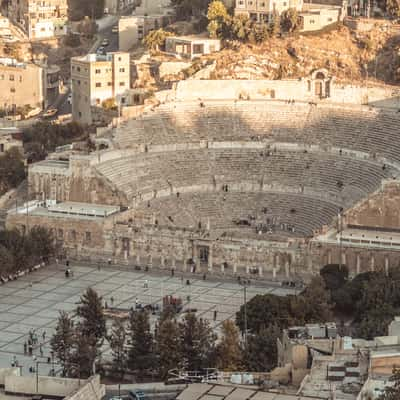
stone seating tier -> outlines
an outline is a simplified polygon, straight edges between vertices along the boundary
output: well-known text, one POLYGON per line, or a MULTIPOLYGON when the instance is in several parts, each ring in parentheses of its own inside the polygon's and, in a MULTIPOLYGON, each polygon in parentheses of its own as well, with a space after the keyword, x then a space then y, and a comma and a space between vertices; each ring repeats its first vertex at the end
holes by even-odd
POLYGON ((338 207, 331 203, 299 194, 271 193, 251 193, 230 192, 226 193, 183 193, 179 197, 173 196, 160 199, 153 199, 146 204, 142 204, 138 209, 141 213, 147 213, 153 215, 154 223, 161 227, 171 226, 169 227, 189 228, 203 230, 211 230, 214 235, 238 235, 265 238, 269 236, 274 238, 303 237, 310 237, 324 225, 329 224, 338 211, 338 207))
POLYGON ((197 142, 202 140, 215 141, 232 141, 256 139, 266 139, 278 142, 301 143, 350 149, 383 156, 393 161, 400 162, 400 115, 392 112, 358 107, 339 107, 330 105, 288 104, 274 102, 241 101, 235 102, 207 102, 202 107, 200 102, 192 103, 167 103, 137 119, 129 121, 116 130, 114 140, 115 146, 120 148, 133 147, 143 143, 152 144, 166 144, 188 142, 197 142))
POLYGON ((381 164, 343 156, 326 153, 276 150, 228 149, 209 149, 187 150, 158 153, 142 153, 128 157, 104 162, 96 166, 99 172, 130 198, 152 192, 159 192, 163 190, 177 191, 182 187, 197 185, 214 185, 217 191, 225 184, 232 184, 248 181, 273 187, 282 186, 291 188, 297 192, 308 188, 339 199, 346 206, 350 206, 378 188, 382 180, 390 177, 393 172, 390 167, 383 168, 381 164))

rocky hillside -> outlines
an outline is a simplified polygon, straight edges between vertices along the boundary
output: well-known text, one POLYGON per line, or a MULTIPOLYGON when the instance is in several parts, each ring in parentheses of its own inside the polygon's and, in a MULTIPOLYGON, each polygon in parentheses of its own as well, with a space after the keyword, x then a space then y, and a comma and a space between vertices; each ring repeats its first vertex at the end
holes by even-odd
POLYGON ((353 81, 361 81, 367 77, 388 83, 400 83, 400 32, 396 26, 386 23, 385 25, 377 24, 371 31, 360 33, 341 26, 329 32, 316 35, 297 35, 292 37, 271 39, 262 45, 258 46, 254 45, 233 44, 221 52, 210 57, 216 63, 216 67, 211 77, 215 79, 268 79, 297 78, 306 76, 313 70, 317 68, 326 68, 340 81, 346 82, 353 81))

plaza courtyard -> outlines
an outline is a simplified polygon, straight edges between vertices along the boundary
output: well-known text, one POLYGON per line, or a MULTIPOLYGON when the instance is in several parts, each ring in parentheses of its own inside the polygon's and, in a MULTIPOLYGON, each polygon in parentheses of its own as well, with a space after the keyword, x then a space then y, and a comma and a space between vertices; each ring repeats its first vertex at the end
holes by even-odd
MULTIPOLYGON (((184 309, 197 309, 197 316, 208 319, 217 333, 223 320, 235 318, 235 314, 244 302, 244 287, 232 280, 215 280, 208 277, 204 281, 202 276, 182 276, 177 273, 173 276, 129 270, 125 268, 109 267, 100 269, 96 266, 72 265, 73 276, 66 278, 64 265, 52 265, 0 286, 0 368, 9 367, 14 360, 18 361, 24 375, 29 373, 29 368, 38 366, 39 375, 47 375, 52 367, 52 363, 47 363, 50 352, 50 341, 56 325, 59 312, 63 310, 69 312, 74 310, 83 292, 89 287, 95 289, 103 298, 109 307, 128 310, 138 302, 144 304, 157 304, 161 307, 163 295, 172 295, 182 298, 184 309), (39 342, 34 348, 32 356, 24 353, 24 343, 28 341, 29 335, 34 330, 39 342), (191 285, 185 284, 188 278, 191 285), (213 315, 217 311, 215 322, 213 315)), ((254 282, 246 289, 247 301, 258 294, 272 293, 279 295, 293 294, 295 290, 280 287, 279 283, 258 283, 254 282)), ((107 341, 102 352, 104 358, 111 353, 107 341)), ((151 316, 153 324, 157 316, 151 316)), ((55 364, 56 371, 60 368, 55 364)))

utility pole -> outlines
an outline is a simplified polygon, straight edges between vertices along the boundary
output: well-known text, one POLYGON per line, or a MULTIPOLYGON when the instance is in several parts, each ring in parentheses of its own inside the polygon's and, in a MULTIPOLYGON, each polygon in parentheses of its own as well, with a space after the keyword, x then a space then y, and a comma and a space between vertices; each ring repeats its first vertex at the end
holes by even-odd
POLYGON ((244 335, 245 349, 247 349, 247 306, 246 291, 247 287, 245 283, 244 288, 244 335))

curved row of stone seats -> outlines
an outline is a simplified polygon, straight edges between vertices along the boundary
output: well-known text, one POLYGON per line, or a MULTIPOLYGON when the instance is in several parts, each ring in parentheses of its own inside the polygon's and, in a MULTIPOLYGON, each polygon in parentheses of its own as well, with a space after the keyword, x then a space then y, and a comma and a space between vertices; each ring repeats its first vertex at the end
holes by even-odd
POLYGON ((382 180, 390 177, 393 171, 390 167, 384 167, 380 164, 328 153, 316 152, 286 151, 282 150, 272 151, 249 149, 228 149, 204 149, 175 151, 159 153, 142 153, 125 158, 110 160, 96 166, 97 170, 129 198, 142 194, 166 189, 208 184, 217 186, 244 181, 261 182, 266 185, 291 187, 304 190, 308 188, 330 194, 334 197, 343 197, 342 201, 349 206, 379 188, 382 180))
POLYGON ((400 161, 400 114, 389 111, 349 106, 343 107, 331 105, 311 105, 303 103, 289 104, 270 101, 242 101, 208 102, 204 103, 198 102, 192 103, 166 103, 137 119, 128 121, 115 132, 114 142, 121 147, 135 146, 142 143, 153 144, 164 144, 188 142, 197 142, 201 140, 218 141, 261 139, 269 139, 273 141, 303 143, 344 148, 382 155, 394 161, 400 161))
POLYGON ((283 237, 306 237, 311 236, 324 225, 329 224, 338 211, 337 205, 299 194, 271 193, 227 192, 229 193, 184 193, 178 197, 174 196, 158 199, 154 199, 138 208, 141 212, 153 214, 155 223, 159 226, 169 226, 205 230, 209 229, 216 233, 236 234, 241 232, 247 236, 250 232, 257 236, 262 235, 265 239, 265 235, 278 234, 283 237), (265 228, 261 235, 261 225, 265 228))

